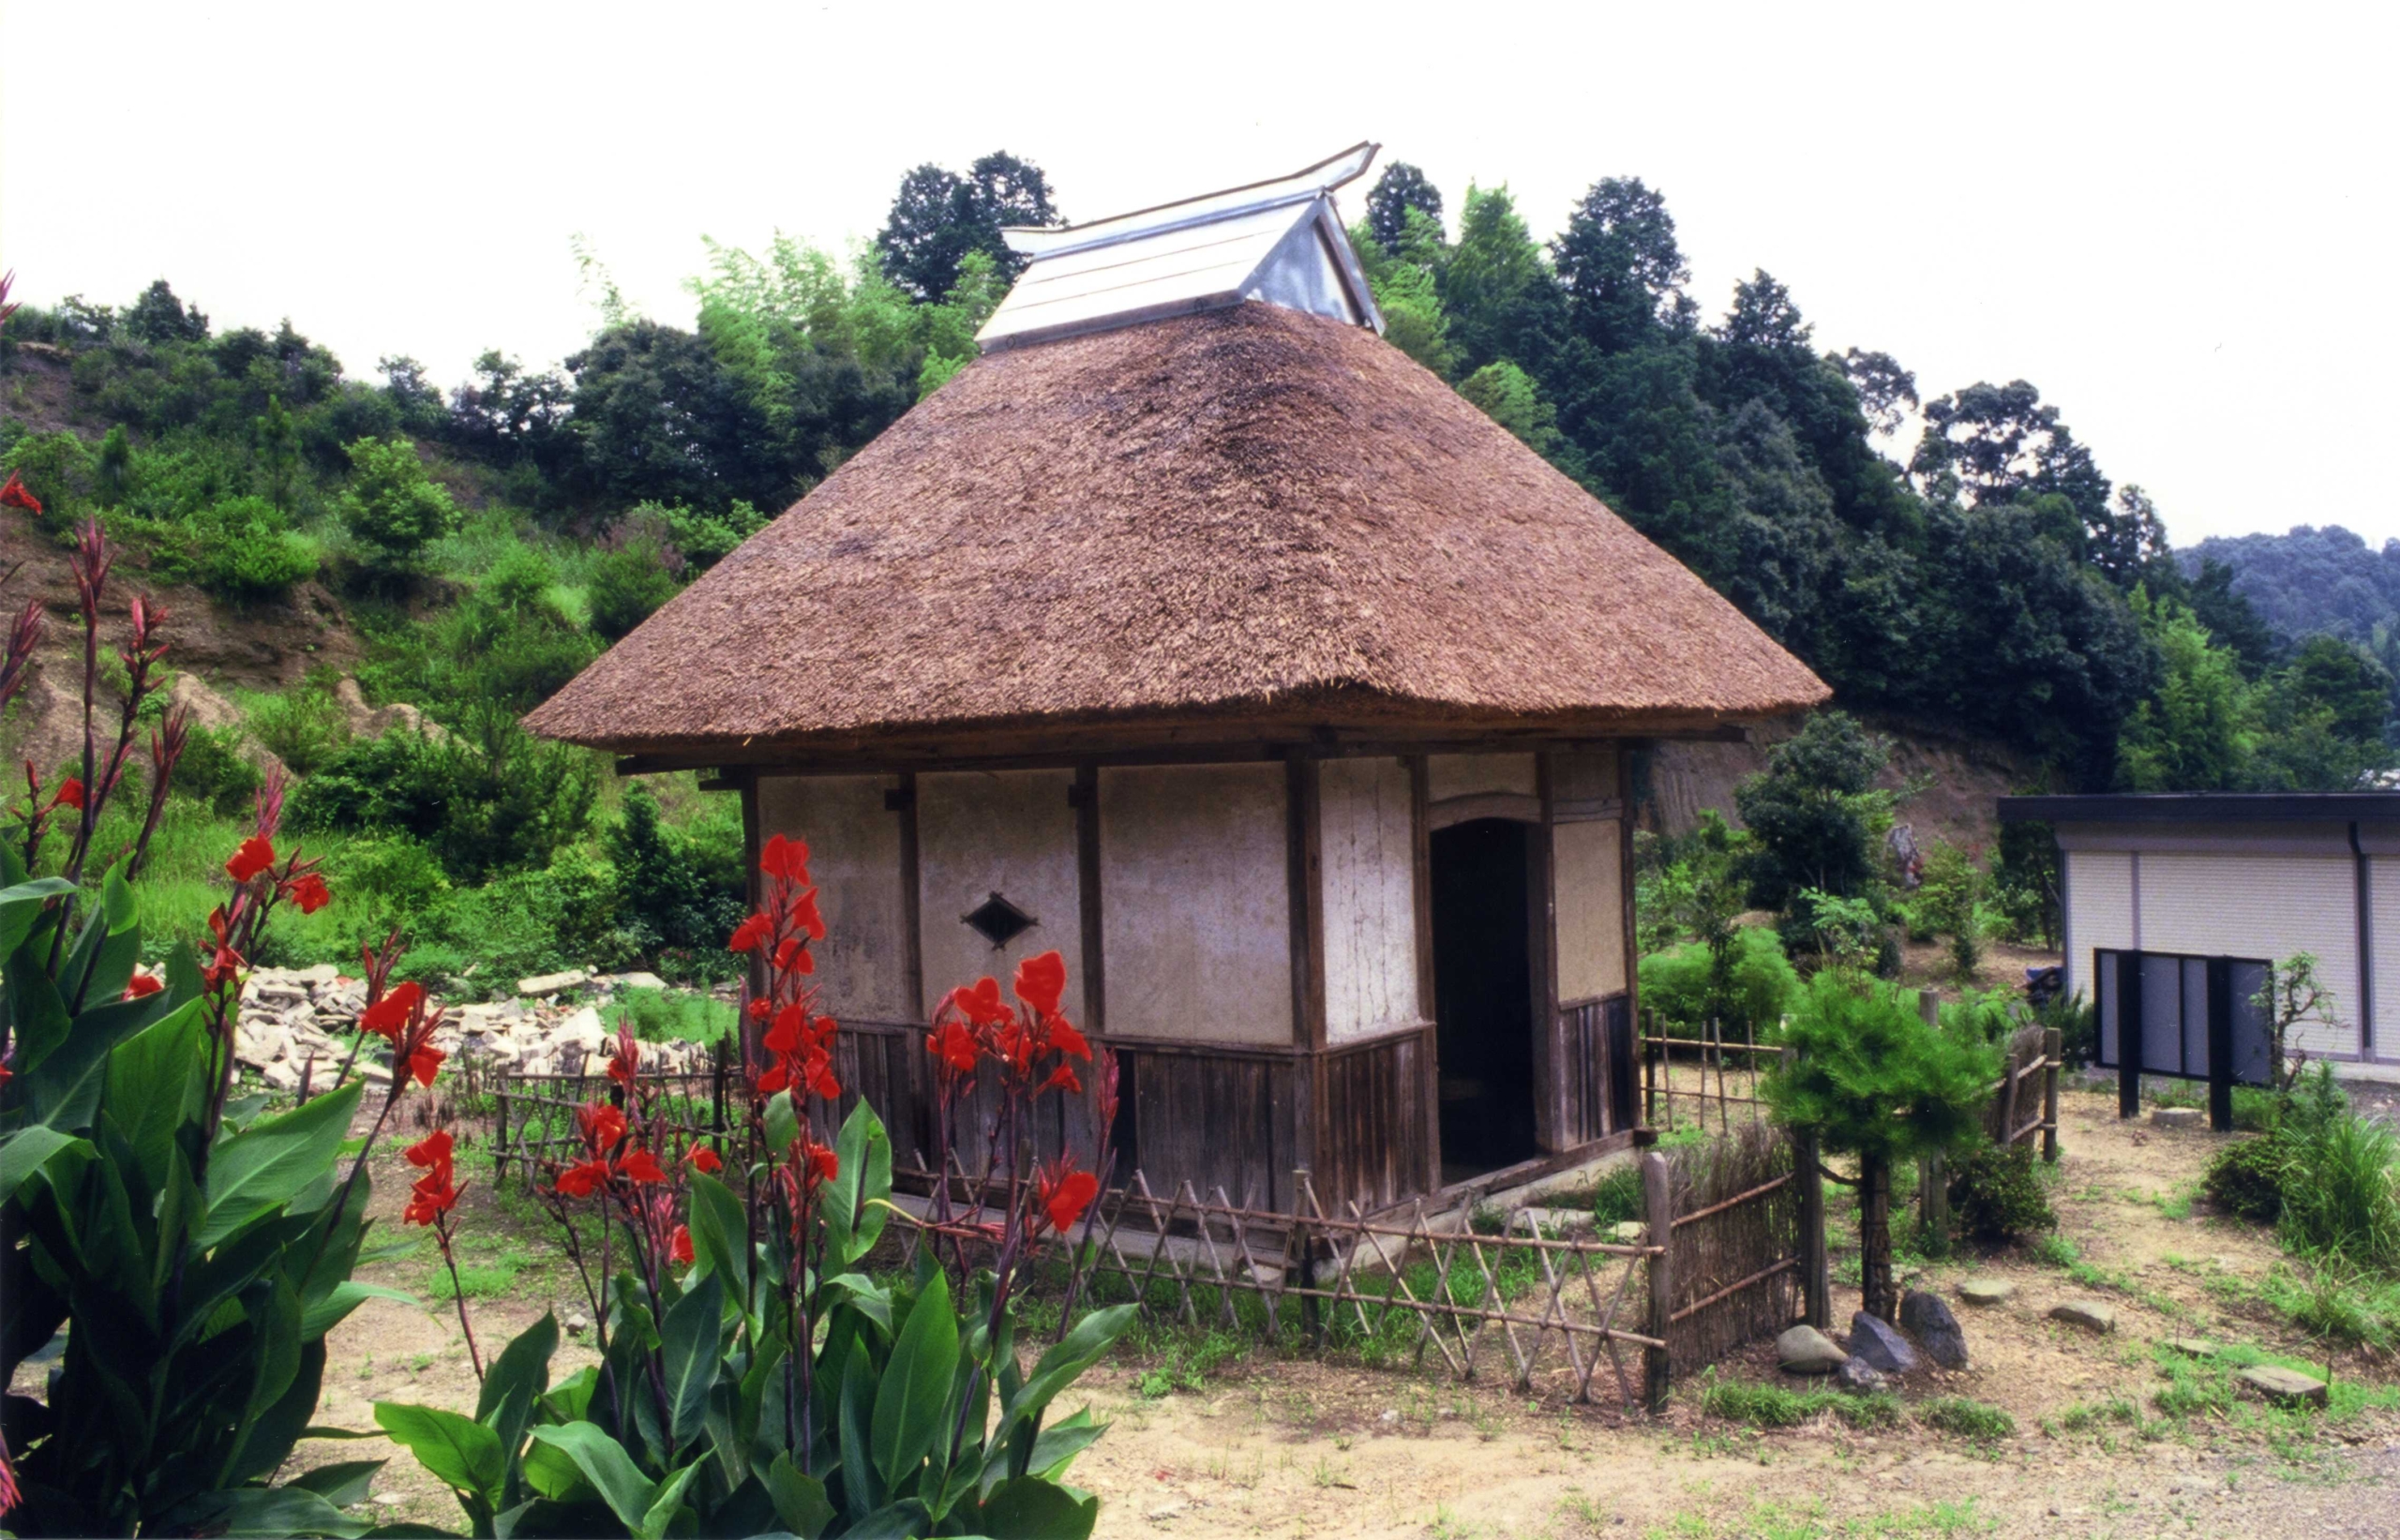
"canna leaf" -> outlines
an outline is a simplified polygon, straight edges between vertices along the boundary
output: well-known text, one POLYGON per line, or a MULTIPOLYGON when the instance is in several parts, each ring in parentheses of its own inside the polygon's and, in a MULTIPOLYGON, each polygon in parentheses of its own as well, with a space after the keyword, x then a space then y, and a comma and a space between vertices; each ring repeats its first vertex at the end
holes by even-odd
POLYGON ((532 1430, 533 1440, 563 1452, 629 1531, 640 1533, 652 1505, 653 1489, 626 1451, 596 1423, 576 1422, 559 1426, 538 1427, 532 1430))
POLYGON ((788 1455, 779 1454, 764 1473, 764 1482, 778 1518, 799 1540, 818 1540, 836 1516, 821 1481, 800 1471, 788 1455))
POLYGON ((1134 1323, 1140 1307, 1129 1303, 1094 1311, 1079 1322, 1067 1337, 1045 1353, 1023 1385, 1004 1405, 1001 1436, 1006 1437, 1006 1424, 1024 1417, 1037 1427, 1049 1401, 1092 1365, 1134 1323))
POLYGON ((695 1284, 668 1309, 662 1327, 661 1368, 668 1413, 668 1436, 670 1443, 680 1447, 699 1432, 707 1411, 709 1394, 722 1365, 723 1283, 712 1272, 695 1284))
POLYGON ((286 1114, 264 1120, 221 1143, 211 1157, 206 1184, 208 1212, 195 1243, 204 1248, 215 1245, 251 1219, 284 1205, 333 1168, 365 1083, 354 1081, 286 1114))
POLYGON ((53 1154, 71 1144, 90 1147, 85 1142, 55 1129, 36 1124, 0 1140, 0 1204, 6 1204, 23 1181, 41 1169, 53 1154))
POLYGON ((779 1155, 801 1136, 801 1125, 789 1091, 777 1091, 770 1099, 764 1114, 763 1127, 769 1149, 779 1155))
POLYGON ((898 1490, 905 1477, 914 1473, 945 1430, 959 1353, 958 1322, 951 1303, 946 1278, 938 1273, 912 1307, 897 1338, 876 1394, 872 1428, 872 1453, 887 1490, 898 1490))
POLYGON ((347 1507, 368 1501, 372 1477, 389 1462, 387 1458, 330 1463, 294 1476, 287 1487, 315 1492, 336 1507, 347 1507))
POLYGON ((847 1267, 872 1248, 888 1220, 888 1210, 873 1200, 889 1195, 892 1157, 888 1133, 866 1101, 860 1099, 837 1135, 838 1174, 826 1188, 821 1200, 829 1248, 838 1267, 847 1267))
POLYGON ((663 1540, 669 1526, 683 1509, 682 1495, 700 1468, 701 1462, 696 1460, 659 1483, 652 1490, 650 1506, 635 1532, 640 1540, 663 1540))
POLYGON ((411 1450, 425 1470, 455 1489, 490 1503, 496 1499, 504 1475, 506 1456, 495 1432, 469 1417, 442 1409, 401 1403, 377 1402, 374 1411, 375 1421, 396 1441, 411 1450))
POLYGON ((750 1256, 747 1224, 741 1202, 720 1179, 697 1171, 691 1175, 689 1221, 698 1264, 723 1277, 737 1305, 746 1313, 750 1307, 750 1256))
POLYGON ((1001 1484, 982 1504, 976 1531, 991 1540, 1084 1540, 1092 1533, 1100 1506, 1096 1495, 1083 1494, 1037 1476, 1021 1476, 1001 1484))

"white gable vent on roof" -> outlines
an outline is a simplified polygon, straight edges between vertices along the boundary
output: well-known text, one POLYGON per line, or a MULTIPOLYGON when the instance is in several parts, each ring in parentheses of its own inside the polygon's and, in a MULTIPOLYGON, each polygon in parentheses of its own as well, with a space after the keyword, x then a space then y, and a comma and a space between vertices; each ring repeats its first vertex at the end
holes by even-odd
POLYGON ((1332 191, 1364 173, 1380 146, 1366 142, 1289 176, 1072 227, 1005 231, 1010 247, 1031 260, 978 335, 986 351, 1232 306, 1252 298, 1382 330, 1383 322, 1336 210, 1332 191))

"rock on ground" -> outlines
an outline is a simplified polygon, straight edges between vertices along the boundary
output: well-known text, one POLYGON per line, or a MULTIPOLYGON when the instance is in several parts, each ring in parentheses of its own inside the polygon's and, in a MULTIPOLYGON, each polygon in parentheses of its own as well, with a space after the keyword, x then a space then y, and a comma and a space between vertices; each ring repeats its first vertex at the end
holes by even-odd
POLYGON ((2241 1370, 2237 1378, 2277 1404, 2290 1405, 2305 1404, 2322 1407, 2328 1403, 2329 1388, 2325 1382, 2305 1374, 2272 1365, 2259 1365, 2241 1370))
POLYGON ((1971 1278, 1960 1282, 1958 1286, 1959 1296, 1969 1304, 1983 1307, 1996 1306, 2006 1302, 2015 1293, 2015 1285, 2006 1279, 1995 1278, 1971 1278))
POLYGON ((1899 1312, 1900 1325, 1915 1338, 1919 1347, 1941 1367, 1954 1371, 1967 1368, 1969 1355, 1963 1333, 1951 1310, 1939 1297, 1929 1293, 1913 1291, 1904 1294, 1899 1312))
POLYGON ((1838 1388, 1851 1393, 1865 1395, 1879 1392, 1885 1387, 1884 1376, 1863 1358, 1852 1355, 1835 1371, 1833 1382, 1838 1388))
POLYGON ((1849 1362, 1851 1355, 1813 1326, 1799 1324, 1787 1329, 1777 1338, 1776 1347, 1780 1366, 1787 1372, 1814 1375, 1828 1374, 1849 1362))
POLYGON ((1853 1316, 1848 1347, 1851 1356, 1866 1360, 1870 1366, 1886 1374, 1910 1374, 1923 1368, 1923 1359, 1897 1327, 1862 1310, 1853 1316))
POLYGON ((2115 1325, 2115 1313, 2113 1308, 2102 1302, 2089 1299, 2070 1299, 2054 1306, 2048 1313, 2050 1318, 2097 1333, 2113 1332, 2115 1325))

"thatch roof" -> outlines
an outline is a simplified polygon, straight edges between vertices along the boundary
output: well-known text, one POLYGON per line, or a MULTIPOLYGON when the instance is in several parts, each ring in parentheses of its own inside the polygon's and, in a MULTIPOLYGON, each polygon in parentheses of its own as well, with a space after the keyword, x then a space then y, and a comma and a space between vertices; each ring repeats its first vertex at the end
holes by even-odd
POLYGON ((892 751, 969 753, 1001 740, 1058 746, 1242 739, 1343 727, 1404 736, 1519 730, 1572 736, 1684 729, 1817 705, 1827 688, 1703 583, 1395 347, 1356 325, 1253 303, 982 357, 875 441, 788 512, 694 583, 526 719, 534 732, 622 752, 747 761, 892 751))

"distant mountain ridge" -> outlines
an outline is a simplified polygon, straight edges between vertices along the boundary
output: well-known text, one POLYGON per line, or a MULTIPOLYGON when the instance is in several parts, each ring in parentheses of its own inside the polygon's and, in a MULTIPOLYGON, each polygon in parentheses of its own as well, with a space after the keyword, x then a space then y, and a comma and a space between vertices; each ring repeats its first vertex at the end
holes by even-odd
POLYGON ((2273 632, 2287 643, 2323 632, 2372 646, 2379 626, 2389 634, 2400 625, 2400 540, 2388 541, 2378 549, 2345 527, 2300 525, 2282 534, 2258 533, 2233 537, 2212 537, 2176 553, 2185 576, 2196 577, 2204 560, 2233 567, 2232 591, 2247 600, 2273 632))

